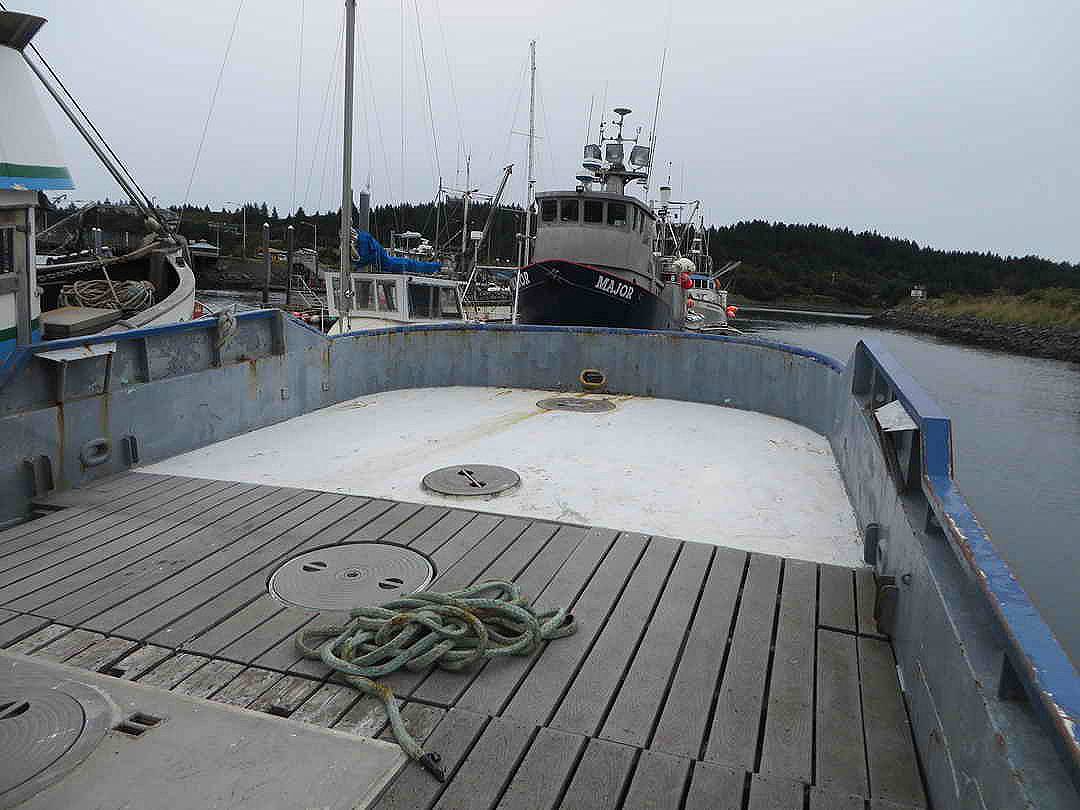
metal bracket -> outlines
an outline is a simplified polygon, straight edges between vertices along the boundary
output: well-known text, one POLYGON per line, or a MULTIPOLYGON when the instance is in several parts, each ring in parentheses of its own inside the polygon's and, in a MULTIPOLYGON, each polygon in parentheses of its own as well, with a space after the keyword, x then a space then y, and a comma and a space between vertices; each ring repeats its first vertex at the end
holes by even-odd
POLYGON ((31 477, 32 493, 34 497, 40 497, 51 491, 54 487, 51 462, 51 458, 45 454, 25 458, 23 462, 29 472, 31 477))
POLYGON ((880 525, 876 523, 870 523, 865 527, 864 534, 864 561, 869 565, 876 566, 878 558, 881 529, 880 525))
POLYGON ((139 462, 139 450, 137 437, 134 434, 123 437, 121 440, 121 444, 124 450, 125 457, 129 466, 136 466, 139 462))
POLYGON ((892 576, 878 576, 877 581, 877 586, 874 609, 874 617, 878 627, 882 632, 891 637, 895 627, 899 593, 899 589, 896 583, 896 578, 892 576))
POLYGON ((1001 700, 1014 701, 1026 699, 1026 693, 1022 683, 1008 655, 1003 653, 1001 671, 998 687, 998 696, 1001 700))

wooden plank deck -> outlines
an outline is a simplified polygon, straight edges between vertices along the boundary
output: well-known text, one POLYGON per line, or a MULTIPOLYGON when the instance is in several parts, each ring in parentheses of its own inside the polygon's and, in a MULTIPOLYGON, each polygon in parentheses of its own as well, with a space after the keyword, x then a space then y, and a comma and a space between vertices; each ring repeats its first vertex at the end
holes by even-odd
POLYGON ((438 568, 434 589, 454 589, 488 578, 514 578, 538 607, 569 606, 581 623, 577 635, 551 642, 531 657, 492 661, 469 672, 398 673, 385 680, 396 692, 407 725, 441 756, 451 778, 441 785, 417 767, 407 766, 374 803, 375 808, 555 808, 779 810, 876 804, 902 809, 928 806, 889 642, 873 621, 873 573, 625 532, 328 493, 135 473, 39 500, 44 517, 0 532, 0 648, 368 737, 388 734, 380 705, 354 692, 317 662, 299 659, 292 638, 301 627, 341 618, 284 606, 267 595, 266 580, 277 565, 304 550, 345 542, 383 539, 427 554, 438 568))

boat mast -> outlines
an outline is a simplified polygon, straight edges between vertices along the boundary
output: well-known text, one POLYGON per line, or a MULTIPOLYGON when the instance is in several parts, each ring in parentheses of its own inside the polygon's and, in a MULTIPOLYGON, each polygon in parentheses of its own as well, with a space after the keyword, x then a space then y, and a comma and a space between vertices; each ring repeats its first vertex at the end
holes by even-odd
POLYGON ((355 36, 355 22, 356 0, 345 0, 346 26, 344 102, 343 175, 341 213, 340 254, 340 289, 341 301, 338 308, 342 314, 343 322, 342 335, 350 330, 350 313, 352 306, 352 296, 350 272, 351 268, 351 238, 353 197, 352 192, 352 148, 353 92, 355 36))
POLYGON ((534 39, 530 44, 530 101, 527 173, 527 193, 525 211, 525 218, 524 239, 522 253, 522 261, 519 266, 515 287, 512 316, 512 323, 517 323, 519 290, 521 277, 521 267, 529 264, 531 260, 531 237, 535 182, 534 171, 535 109, 535 78, 536 70, 535 49, 536 43, 534 39))

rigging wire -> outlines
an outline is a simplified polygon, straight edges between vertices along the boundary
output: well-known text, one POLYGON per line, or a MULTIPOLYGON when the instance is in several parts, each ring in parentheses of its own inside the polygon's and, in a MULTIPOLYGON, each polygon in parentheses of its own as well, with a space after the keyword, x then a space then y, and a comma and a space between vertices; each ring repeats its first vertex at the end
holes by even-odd
POLYGON ((304 36, 305 8, 305 0, 300 0, 300 12, 298 42, 298 60, 296 106, 296 124, 294 146, 292 188, 292 207, 287 216, 290 216, 298 210, 296 193, 298 173, 301 127, 301 115, 303 64, 304 36))
POLYGON ((223 78, 224 72, 235 37, 240 16, 245 0, 238 0, 237 6, 221 63, 197 150, 194 159, 185 194, 184 202, 181 208, 179 219, 182 223, 184 213, 190 199, 190 193, 206 138, 207 133, 223 78))
MULTIPOLYGON (((345 29, 343 19, 339 34, 336 48, 331 61, 330 72, 327 79, 322 108, 316 138, 313 144, 311 159, 304 192, 302 199, 310 203, 310 194, 313 177, 315 176, 315 166, 322 138, 333 87, 339 74, 337 69, 343 46, 345 29)), ((316 200, 316 206, 321 205, 322 199, 321 194, 316 200)), ((329 143, 330 133, 327 129, 326 135, 329 143)))
MULTIPOLYGON (((325 191, 331 154, 337 155, 337 144, 341 134, 341 128, 338 124, 340 115, 343 115, 342 104, 335 103, 331 108, 322 167, 320 174, 320 182, 318 200, 318 207, 321 208, 325 199, 325 191)), ((343 52, 340 61, 336 61, 333 67, 332 82, 330 93, 331 98, 337 99, 343 75, 343 52)), ((327 211, 333 211, 335 207, 331 204, 327 207, 327 211)), ((344 34, 344 13, 342 19, 342 34, 344 34)))
MULTIPOLYGON (((393 174, 382 126, 381 118, 378 113, 376 96, 374 83, 369 81, 368 86, 371 92, 372 112, 375 118, 377 132, 384 163, 387 190, 390 190, 393 180, 393 174)), ((364 65, 364 70, 368 76, 373 75, 367 57, 367 50, 363 27, 358 20, 357 29, 361 50, 361 59, 364 65)), ((394 215, 395 227, 400 227, 396 210, 394 208, 394 215)))
POLYGON ((406 108, 407 84, 406 61, 406 40, 407 36, 405 4, 406 0, 400 0, 400 27, 401 31, 400 54, 401 59, 400 72, 400 137, 401 143, 400 166, 400 198, 403 203, 405 197, 405 186, 407 139, 406 108))
MULTIPOLYGON (((58 74, 33 43, 29 43, 30 48, 55 81, 60 89, 80 114, 127 179, 143 198, 142 202, 153 211, 154 207, 151 199, 141 187, 132 173, 112 148, 74 96, 68 89, 58 74)), ((0 1, 0 10, 7 11, 6 5, 0 1)))
POLYGON ((650 161, 645 180, 645 195, 648 199, 652 168, 655 164, 655 147, 657 136, 657 128, 660 109, 664 74, 671 33, 673 8, 673 0, 669 0, 667 12, 665 42, 662 54, 659 74, 657 95, 650 137, 650 161))
POLYGON ((453 67, 450 60, 442 18, 439 0, 434 0, 434 4, 444 56, 447 67, 447 76, 451 93, 451 97, 454 107, 458 133, 458 151, 456 155, 456 161, 465 153, 465 141, 459 103, 457 98, 453 67))
POLYGON ((431 129, 433 154, 437 178, 442 176, 438 150, 438 142, 432 104, 430 81, 423 40, 419 4, 419 0, 414 0, 414 6, 416 18, 418 47, 422 65, 425 84, 429 121, 431 129))

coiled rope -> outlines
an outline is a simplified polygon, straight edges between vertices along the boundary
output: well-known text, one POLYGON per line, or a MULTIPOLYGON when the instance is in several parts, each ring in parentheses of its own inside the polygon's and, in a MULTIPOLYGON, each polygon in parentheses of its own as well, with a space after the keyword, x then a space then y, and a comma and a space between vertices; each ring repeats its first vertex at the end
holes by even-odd
POLYGON ((299 632, 294 642, 303 656, 321 661, 344 676, 356 689, 381 701, 398 744, 404 752, 442 782, 446 779, 438 753, 425 751, 404 727, 392 690, 374 679, 400 670, 421 671, 433 665, 457 672, 485 659, 514 655, 531 655, 543 641, 572 635, 577 629, 574 617, 563 608, 538 613, 527 603, 514 583, 493 579, 462 590, 443 593, 423 592, 375 606, 355 608, 346 624, 325 626, 299 632))
POLYGON ((111 281, 98 279, 75 282, 61 287, 61 304, 66 306, 73 304, 80 306, 119 309, 128 314, 140 311, 154 304, 155 286, 147 280, 135 281, 111 281))

